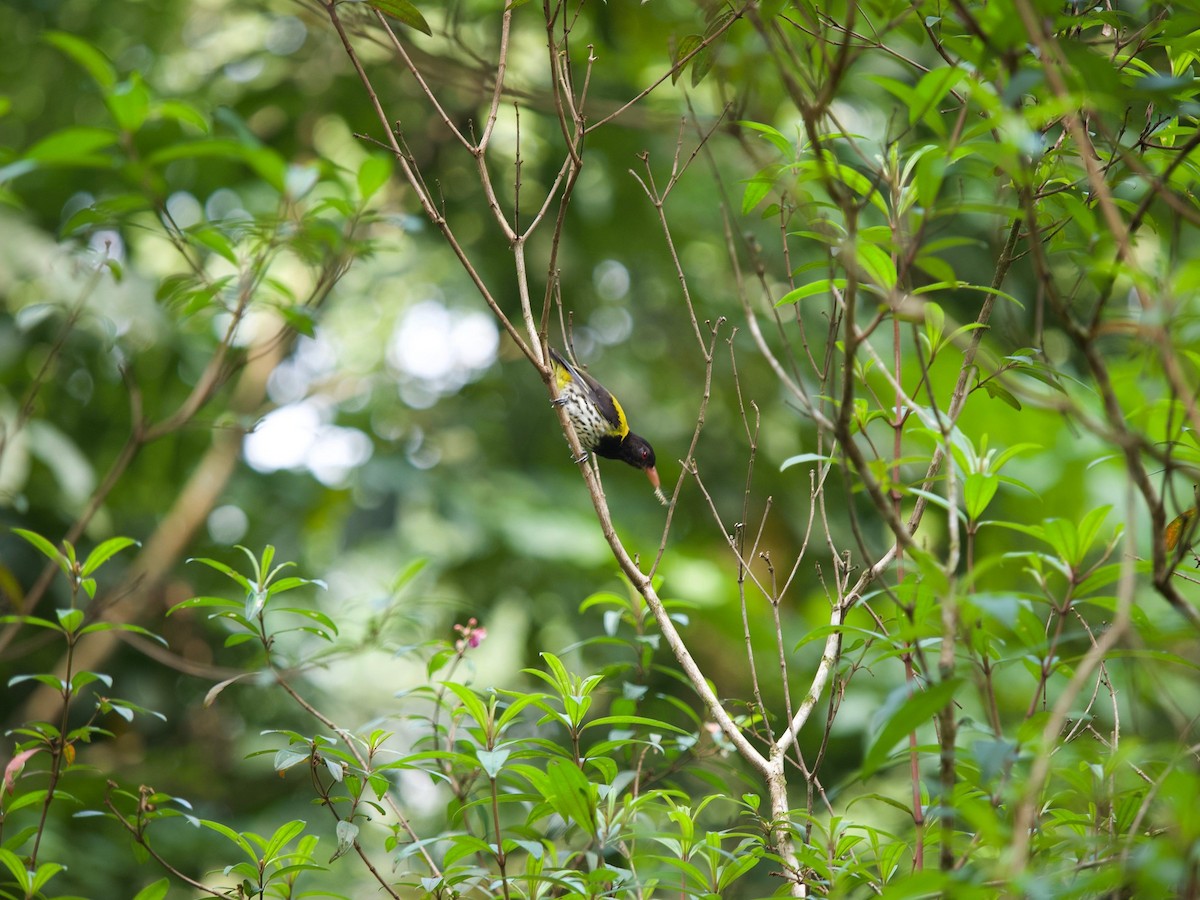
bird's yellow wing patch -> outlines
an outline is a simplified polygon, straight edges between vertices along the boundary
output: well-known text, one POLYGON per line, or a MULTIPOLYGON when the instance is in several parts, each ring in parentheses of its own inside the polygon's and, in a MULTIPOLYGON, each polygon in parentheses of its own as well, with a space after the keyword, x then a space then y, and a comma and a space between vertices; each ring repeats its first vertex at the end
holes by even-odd
POLYGON ((574 380, 570 370, 556 359, 554 359, 554 369, 555 381, 557 389, 561 391, 574 380))
POLYGON ((628 434, 630 430, 624 411, 616 397, 606 391, 607 398, 611 401, 612 407, 615 412, 617 419, 616 429, 620 438, 624 438, 628 434))

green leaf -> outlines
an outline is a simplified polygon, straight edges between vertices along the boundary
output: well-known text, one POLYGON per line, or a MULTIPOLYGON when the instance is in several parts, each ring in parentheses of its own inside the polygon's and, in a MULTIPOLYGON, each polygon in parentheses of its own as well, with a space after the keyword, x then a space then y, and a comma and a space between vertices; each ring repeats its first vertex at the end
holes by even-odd
POLYGON ((1000 481, 999 476, 993 473, 971 472, 965 478, 963 484, 963 502, 968 519, 975 521, 980 517, 996 494, 1000 481))
POLYGON ((182 609, 201 608, 242 609, 243 604, 226 598, 210 596, 200 596, 183 601, 172 606, 167 612, 168 616, 182 609))
POLYGON ((929 721, 950 702, 961 680, 954 678, 936 684, 908 696, 909 686, 905 685, 895 690, 876 714, 876 721, 879 725, 875 738, 865 756, 860 772, 864 779, 871 776, 884 764, 892 749, 903 737, 929 721))
POLYGON ((947 118, 937 106, 965 75, 965 70, 957 66, 935 68, 924 75, 913 90, 912 104, 909 108, 909 123, 914 124, 919 118, 936 133, 943 136, 947 133, 945 125, 947 118))
POLYGON ((1078 559, 1075 564, 1081 564, 1085 556, 1091 549, 1108 514, 1113 508, 1109 505, 1104 505, 1088 512, 1080 522, 1077 529, 1080 549, 1078 559))
POLYGON ((999 777, 1010 769, 1017 762, 1019 746, 1013 741, 1001 739, 977 740, 971 743, 971 751, 980 770, 981 778, 985 783, 999 777))
POLYGON ((199 819, 199 825, 221 834, 243 851, 253 865, 257 865, 258 857, 245 837, 219 821, 199 819))
POLYGON ((334 634, 338 634, 338 629, 334 620, 326 614, 317 610, 313 610, 300 608, 283 608, 273 607, 275 612, 292 614, 307 618, 317 622, 334 634))
POLYGON ((84 611, 77 609, 56 609, 55 611, 60 625, 64 631, 69 634, 75 633, 83 623, 84 619, 84 611))
POLYGON ((1071 520, 1060 518, 1053 518, 1043 521, 1043 531, 1046 541, 1064 562, 1072 566, 1076 565, 1082 557, 1083 551, 1077 527, 1071 520))
POLYGON ((548 794, 547 799, 558 814, 568 821, 573 821, 594 838, 598 832, 594 809, 595 805, 595 786, 591 784, 575 764, 562 760, 552 760, 546 767, 548 794))
POLYGON ((744 181, 745 186, 741 207, 742 215, 748 215, 769 194, 774 187, 776 179, 776 167, 763 170, 751 178, 744 181))
POLYGON ((312 753, 306 752, 301 752, 287 748, 277 751, 272 764, 276 772, 283 772, 296 765, 308 761, 312 753))
MULTIPOLYGON (((1061 376, 1059 372, 1039 361, 1029 360, 1020 360, 1017 365, 1013 367, 1013 374, 1019 374, 1033 379, 1045 385, 1062 394, 1066 395, 1067 391, 1061 382, 1061 376)), ((1012 356, 1005 359, 1014 360, 1012 356)))
POLYGON ((504 710, 497 720, 497 730, 502 733, 511 723, 527 706, 542 702, 548 699, 548 695, 534 692, 524 692, 515 698, 504 710))
POLYGON ((314 311, 306 307, 278 306, 277 310, 287 324, 298 333, 308 337, 315 337, 315 318, 314 311))
POLYGON ((996 379, 991 379, 982 383, 982 385, 985 391, 992 399, 999 399, 1014 409, 1020 411, 1022 407, 1019 401, 1008 391, 1000 385, 996 379))
POLYGON ((118 704, 100 703, 101 711, 106 713, 111 712, 119 716, 128 722, 132 722, 134 717, 132 711, 125 707, 118 704))
POLYGON ((992 471, 999 471, 1010 460, 1016 456, 1028 450, 1041 450, 1041 445, 1030 442, 1022 442, 1011 446, 1002 451, 992 462, 990 467, 992 471))
POLYGON ((499 774, 505 762, 511 754, 511 750, 504 748, 493 750, 477 749, 476 754, 479 764, 489 778, 495 779, 499 774))
POLYGON ((703 43, 703 37, 698 34, 686 34, 678 40, 672 60, 672 65, 679 67, 671 74, 671 84, 677 83, 678 79, 686 69, 688 65, 692 63, 694 59, 690 59, 680 66, 681 61, 693 54, 703 43))
POLYGON ((114 87, 117 81, 116 72, 110 61, 103 54, 88 43, 73 35, 57 31, 48 31, 43 36, 44 40, 70 57, 85 70, 99 87, 106 92, 114 87))
MULTIPOLYGON (((549 677, 545 679, 553 685, 561 696, 569 696, 573 690, 573 679, 557 655, 547 652, 541 652, 541 656, 546 663, 549 670, 549 677)), ((545 673, 541 673, 534 670, 527 670, 532 674, 536 674, 545 677, 545 673)))
MULTIPOLYGON (((888 882, 881 896, 890 900, 920 900, 931 897, 945 897, 959 895, 952 889, 957 883, 951 880, 951 876, 934 868, 899 875, 888 882)), ((980 892, 971 896, 986 896, 986 892, 980 892)))
POLYGON ((166 100, 160 102, 155 106, 154 113, 157 117, 172 120, 189 125, 204 134, 209 133, 210 129, 209 121, 202 111, 189 103, 177 100, 166 100))
POLYGON ((876 182, 857 170, 845 164, 836 164, 831 167, 834 175, 847 187, 864 197, 884 215, 888 215, 889 211, 885 202, 877 187, 876 182))
MULTIPOLYGON (((918 203, 925 209, 931 209, 936 201, 945 176, 946 161, 942 156, 933 154, 925 154, 918 163, 915 173, 915 181, 918 203)), ((929 245, 925 245, 925 252, 931 252, 929 245)))
POLYGON ((40 789, 23 794, 5 804, 6 812, 10 814, 26 807, 39 806, 43 805, 49 794, 48 790, 40 789))
POLYGON ((392 581, 390 585, 390 591, 394 594, 398 593, 406 587, 425 569, 428 564, 428 559, 423 557, 419 557, 414 559, 405 566, 392 581))
POLYGON ((80 635, 116 630, 122 632, 135 633, 156 641, 165 646, 169 645, 167 641, 160 635, 154 633, 144 627, 128 623, 104 622, 96 622, 86 626, 79 630, 80 635))
POLYGON ((925 333, 931 352, 936 352, 940 346, 945 324, 945 314, 943 308, 934 301, 928 301, 924 307, 924 317, 925 333))
POLYGON ((957 280, 956 273, 952 266, 941 258, 927 252, 919 251, 914 260, 914 265, 937 282, 946 283, 952 283, 957 280))
POLYGON ((848 282, 845 278, 838 278, 830 279, 826 278, 816 281, 790 291, 775 303, 776 307, 798 302, 810 296, 821 294, 830 293, 835 290, 843 290, 848 282))
POLYGON ((888 76, 876 75, 868 75, 866 79, 879 85, 898 99, 902 107, 911 110, 918 104, 914 89, 909 85, 888 76))
POLYGON ((451 867, 460 860, 475 855, 480 855, 486 858, 494 857, 495 851, 494 847, 486 842, 472 835, 460 834, 454 834, 450 839, 451 847, 446 851, 442 866, 451 867))
POLYGON ((198 562, 226 575, 237 583, 247 592, 253 590, 253 586, 247 578, 224 563, 208 558, 190 558, 186 562, 198 562))
POLYGON ((58 564, 65 574, 70 575, 65 556, 51 544, 49 540, 34 532, 20 528, 14 528, 13 532, 23 538, 37 549, 50 560, 58 564))
POLYGON ((717 886, 720 893, 716 896, 727 896, 726 892, 733 882, 747 873, 759 863, 763 852, 759 847, 751 851, 737 855, 721 869, 717 886))
POLYGON ((327 583, 318 579, 311 579, 295 576, 291 576, 272 582, 267 589, 267 594, 272 597, 278 594, 310 585, 316 585, 323 589, 327 589, 327 583))
POLYGON ((164 167, 169 163, 185 159, 198 159, 215 158, 241 162, 250 167, 280 193, 285 191, 287 164, 278 153, 267 148, 251 146, 228 139, 205 139, 196 141, 183 141, 170 144, 147 156, 146 164, 156 167, 164 167))
POLYGON ((331 863, 338 858, 353 849, 359 830, 358 826, 350 820, 343 819, 338 821, 335 830, 337 841, 337 849, 330 859, 331 863))
POLYGON ((691 58, 691 86, 696 87, 711 70, 715 62, 715 43, 711 43, 701 49, 691 58))
POLYGON ((390 159, 380 156, 368 156, 360 166, 357 175, 357 185, 360 196, 364 202, 368 200, 381 188, 387 183, 391 176, 394 165, 390 159))
POLYGON ((111 688, 113 684, 112 677, 104 673, 99 673, 88 671, 81 671, 74 674, 71 680, 71 688, 73 692, 77 692, 83 687, 94 682, 99 681, 103 683, 106 687, 111 688))
POLYGON ((480 725, 485 724, 488 720, 487 708, 472 688, 459 683, 446 681, 441 683, 459 698, 468 714, 480 725))
POLYGON ((69 235, 88 226, 105 225, 120 222, 126 219, 129 213, 141 212, 150 208, 146 198, 138 194, 122 194, 107 198, 82 208, 72 215, 62 226, 62 234, 69 235))
POLYGON ((1098 568, 1087 578, 1076 586, 1076 594, 1081 597, 1085 597, 1089 594, 1117 581, 1121 575, 1124 567, 1124 563, 1114 563, 1098 568))
POLYGON ((48 862, 39 865, 30 882, 29 889, 29 895, 41 894, 42 889, 55 875, 64 870, 64 866, 58 863, 52 862, 48 862))
POLYGON ((584 730, 601 726, 623 726, 642 725, 650 728, 666 730, 681 734, 687 734, 687 731, 660 720, 639 716, 625 716, 617 715, 600 717, 592 720, 583 726, 584 730))
POLYGON ((896 285, 897 275, 896 267, 888 252, 878 245, 866 242, 860 239, 855 246, 856 261, 861 272, 865 274, 870 282, 888 291, 892 290, 896 285))
POLYGON ((795 150, 793 143, 775 128, 765 124, 743 120, 736 124, 758 132, 771 143, 786 157, 790 159, 794 156, 795 150))
POLYGON ((971 290, 999 297, 1008 301, 1023 309, 1024 305, 1014 296, 1003 291, 986 286, 963 281, 942 281, 920 286, 912 291, 915 296, 938 291, 959 290, 971 290))
POLYGON ((234 243, 228 234, 210 224, 204 223, 187 230, 186 235, 192 242, 217 254, 227 261, 235 266, 238 264, 238 258, 234 248, 234 243))
POLYGON ((17 179, 25 175, 35 171, 39 168, 35 161, 27 159, 21 159, 6 166, 0 167, 0 186, 17 179))
POLYGON ((163 878, 148 885, 137 893, 132 900, 163 900, 167 895, 170 885, 170 880, 167 878, 163 878))
POLYGON ((130 546, 140 546, 139 542, 131 538, 125 537, 114 537, 103 542, 90 553, 82 565, 81 573, 84 577, 92 574, 105 562, 118 552, 130 546))
POLYGON ((113 699, 104 701, 100 705, 103 711, 108 711, 109 707, 123 717, 131 721, 134 714, 153 716, 163 722, 167 721, 166 715, 123 699, 113 699))
POLYGON ((794 645, 796 650, 809 643, 827 638, 830 634, 839 633, 850 635, 861 635, 872 641, 880 641, 885 644, 891 643, 887 637, 879 632, 850 625, 838 625, 826 624, 810 630, 794 645))
POLYGON ((139 74, 134 72, 129 79, 117 85, 105 95, 106 103, 118 125, 123 131, 132 133, 138 131, 146 121, 151 107, 151 97, 139 74))
POLYGON ((119 139, 119 135, 111 130, 89 127, 70 127, 56 131, 34 144, 25 154, 25 158, 41 163, 59 164, 64 163, 94 164, 97 158, 90 155, 96 151, 115 145, 119 139))
POLYGON ((49 628, 58 631, 62 631, 59 624, 39 617, 27 616, 6 615, 0 617, 0 624, 23 624, 38 627, 49 628))
POLYGON ((303 833, 306 827, 306 822, 302 820, 292 820, 280 826, 272 835, 263 852, 263 858, 269 861, 274 859, 282 853, 287 844, 303 833))
POLYGON ((426 20, 417 8, 407 0, 370 0, 372 6, 381 12, 394 18, 405 25, 432 36, 432 31, 426 20))
POLYGON ((786 458, 780 466, 780 472, 795 465, 813 462, 835 464, 837 460, 829 456, 813 453, 805 453, 786 458))

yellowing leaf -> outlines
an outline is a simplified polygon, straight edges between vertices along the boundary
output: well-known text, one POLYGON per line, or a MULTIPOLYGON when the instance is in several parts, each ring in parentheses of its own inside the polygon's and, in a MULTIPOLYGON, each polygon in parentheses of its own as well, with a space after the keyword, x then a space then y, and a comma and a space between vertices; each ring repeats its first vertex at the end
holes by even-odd
POLYGON ((1169 551, 1175 550, 1185 530, 1191 531, 1191 522, 1197 517, 1198 509, 1194 507, 1187 510, 1169 523, 1163 533, 1165 547, 1169 551))

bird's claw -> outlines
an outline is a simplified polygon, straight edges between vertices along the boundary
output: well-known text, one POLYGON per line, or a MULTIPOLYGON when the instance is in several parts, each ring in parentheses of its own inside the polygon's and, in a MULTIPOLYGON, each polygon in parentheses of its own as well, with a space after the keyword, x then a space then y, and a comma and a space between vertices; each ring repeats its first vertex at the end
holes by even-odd
POLYGON ((560 396, 549 401, 551 405, 556 407, 560 407, 564 405, 568 402, 568 398, 564 396, 560 396))

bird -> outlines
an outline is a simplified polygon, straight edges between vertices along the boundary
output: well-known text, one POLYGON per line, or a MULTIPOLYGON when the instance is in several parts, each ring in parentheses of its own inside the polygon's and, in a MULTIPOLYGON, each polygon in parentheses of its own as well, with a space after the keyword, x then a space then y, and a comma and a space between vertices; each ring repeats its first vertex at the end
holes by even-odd
POLYGON ((552 403, 564 407, 582 446, 588 451, 605 458, 619 460, 644 471, 654 489, 656 498, 665 505, 667 501, 662 492, 653 448, 648 441, 630 430, 625 413, 616 397, 591 376, 577 368, 552 347, 549 350, 558 397, 552 403))

